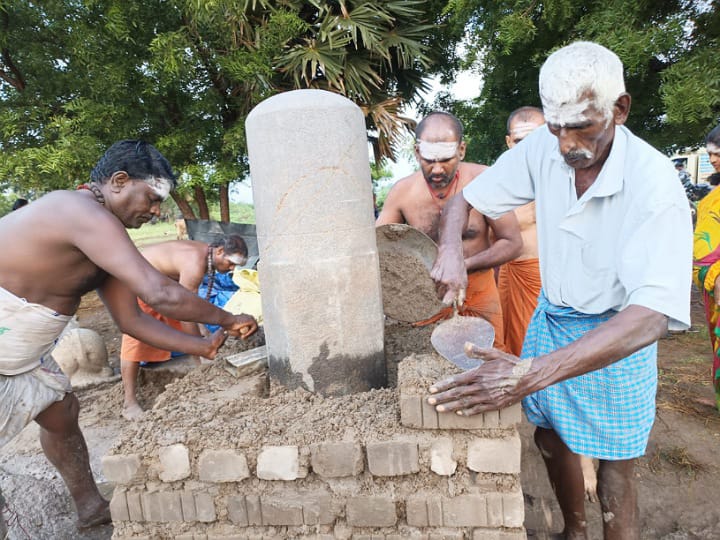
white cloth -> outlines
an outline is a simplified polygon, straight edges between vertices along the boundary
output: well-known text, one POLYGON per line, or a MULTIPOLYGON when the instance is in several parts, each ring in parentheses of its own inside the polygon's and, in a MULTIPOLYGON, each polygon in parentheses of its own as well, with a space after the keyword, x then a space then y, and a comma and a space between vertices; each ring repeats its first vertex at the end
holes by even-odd
POLYGON ((623 126, 616 127, 611 151, 595 182, 578 201, 574 184, 574 170, 565 163, 559 151, 558 139, 544 126, 534 131, 519 144, 502 155, 495 164, 480 175, 463 190, 464 197, 477 210, 491 218, 496 218, 518 206, 536 200, 537 233, 542 286, 551 304, 570 307, 584 314, 599 314, 611 309, 618 311, 632 304, 646 307, 669 316, 670 329, 684 329, 690 326, 690 293, 692 254, 692 227, 688 203, 671 161, 623 126))
POLYGON ((0 375, 0 449, 43 411, 55 402, 64 399, 65 394, 72 391, 70 381, 55 362, 51 355, 46 355, 38 366, 28 372, 17 375, 9 376, 0 375))
POLYGON ((71 316, 57 313, 42 305, 30 303, 23 299, 0 287, 0 375, 15 375, 29 371, 41 364, 41 358, 53 348, 57 339, 71 318, 71 316))

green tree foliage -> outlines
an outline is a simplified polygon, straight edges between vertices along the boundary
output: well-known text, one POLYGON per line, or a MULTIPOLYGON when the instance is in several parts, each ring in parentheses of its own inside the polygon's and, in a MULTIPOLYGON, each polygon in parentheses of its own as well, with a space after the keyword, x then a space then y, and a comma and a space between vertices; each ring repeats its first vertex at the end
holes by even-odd
POLYGON ((638 135, 665 151, 701 144, 704 136, 718 121, 720 114, 720 62, 716 61, 720 23, 717 1, 659 0, 612 0, 596 1, 562 0, 449 0, 444 11, 450 23, 441 31, 447 57, 452 59, 440 73, 448 81, 459 67, 476 69, 483 81, 479 97, 468 102, 454 102, 448 94, 441 94, 435 106, 454 111, 464 122, 468 136, 468 159, 491 163, 504 149, 505 123, 509 112, 522 105, 540 106, 537 85, 539 69, 550 52, 575 40, 589 40, 603 44, 618 54, 625 66, 626 86, 633 99, 628 126, 638 135))
POLYGON ((0 179, 0 183, 41 191, 69 187, 86 179, 91 167, 109 144, 123 138, 143 138, 156 144, 181 175, 180 194, 173 197, 187 218, 196 214, 186 199, 194 199, 200 217, 208 217, 208 202, 220 201, 222 219, 229 220, 228 183, 243 179, 248 171, 244 122, 248 112, 260 101, 276 93, 297 88, 319 88, 343 94, 363 108, 377 160, 392 155, 395 143, 411 122, 400 114, 401 107, 424 90, 423 71, 430 63, 427 40, 433 4, 424 0, 309 0, 42 0, 0 0, 0 179))

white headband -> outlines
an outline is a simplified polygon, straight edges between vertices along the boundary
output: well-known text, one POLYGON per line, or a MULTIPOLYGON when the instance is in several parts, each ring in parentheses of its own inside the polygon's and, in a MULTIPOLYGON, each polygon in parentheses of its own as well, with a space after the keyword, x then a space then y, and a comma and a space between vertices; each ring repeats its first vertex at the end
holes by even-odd
POLYGON ((437 142, 433 143, 421 140, 418 140, 417 144, 418 152, 423 159, 430 161, 442 161, 450 159, 457 155, 458 143, 456 142, 437 142))

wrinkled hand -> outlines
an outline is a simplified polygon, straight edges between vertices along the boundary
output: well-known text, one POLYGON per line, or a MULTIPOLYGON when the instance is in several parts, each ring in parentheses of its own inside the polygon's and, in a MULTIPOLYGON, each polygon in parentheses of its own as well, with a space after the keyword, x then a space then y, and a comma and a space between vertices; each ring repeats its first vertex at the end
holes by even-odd
POLYGON ((234 314, 232 323, 224 328, 227 334, 245 339, 254 333, 257 329, 258 325, 254 317, 246 314, 240 314, 235 316, 234 314))
POLYGON ((450 305, 456 302, 458 306, 464 303, 465 295, 465 291, 467 287, 467 273, 462 248, 462 244, 459 249, 449 249, 440 247, 438 251, 438 255, 431 270, 431 276, 438 286, 438 290, 443 293, 442 302, 446 305, 450 305))
POLYGON ((206 358, 211 360, 214 359, 219 349, 223 344, 227 338, 227 334, 223 329, 219 329, 208 337, 203 339, 208 343, 208 350, 201 355, 202 358, 206 358))
POLYGON ((432 396, 428 398, 428 403, 435 406, 438 412, 455 411, 458 415, 469 416, 483 412, 501 409, 517 402, 532 391, 529 384, 523 380, 532 367, 533 358, 521 360, 515 356, 492 348, 481 348, 469 343, 465 343, 465 354, 469 357, 485 360, 482 365, 434 384, 429 390, 432 396))

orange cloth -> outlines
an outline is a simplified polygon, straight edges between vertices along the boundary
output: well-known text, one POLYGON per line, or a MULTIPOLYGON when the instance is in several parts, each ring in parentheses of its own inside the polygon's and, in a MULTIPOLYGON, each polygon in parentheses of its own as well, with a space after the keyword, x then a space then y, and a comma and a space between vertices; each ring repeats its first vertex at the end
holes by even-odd
POLYGON ((498 288, 502 308, 504 328, 504 341, 509 352, 515 355, 520 356, 528 325, 536 307, 541 288, 541 282, 538 258, 511 261, 501 266, 498 276, 498 288))
MULTIPOLYGON (((171 351, 156 348, 150 345, 144 343, 126 334, 122 334, 121 351, 120 357, 123 361, 136 362, 162 362, 171 359, 171 351)), ((142 311, 165 324, 177 330, 182 331, 181 322, 167 317, 158 313, 151 307, 138 298, 138 305, 142 311)))
MULTIPOLYGON (((502 310, 493 270, 489 269, 469 273, 465 302, 458 310, 458 315, 481 317, 485 319, 493 325, 495 332, 495 339, 493 346, 498 349, 505 351, 502 310)), ((423 326, 451 318, 453 314, 453 307, 446 307, 430 318, 412 324, 416 326, 423 326)))

